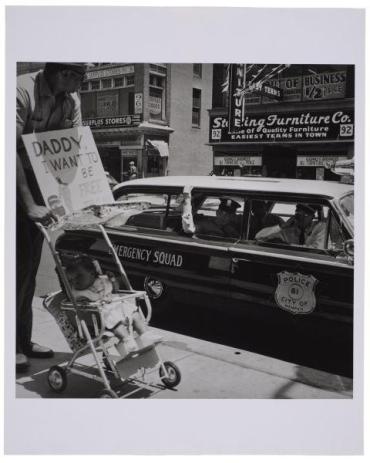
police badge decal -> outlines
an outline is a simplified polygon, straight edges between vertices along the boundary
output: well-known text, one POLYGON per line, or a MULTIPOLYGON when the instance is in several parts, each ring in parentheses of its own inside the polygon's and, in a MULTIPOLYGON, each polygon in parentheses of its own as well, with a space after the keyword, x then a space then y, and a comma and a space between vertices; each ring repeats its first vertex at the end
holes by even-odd
POLYGON ((316 306, 315 290, 318 280, 311 275, 306 275, 299 273, 292 273, 284 271, 277 274, 278 278, 278 285, 275 292, 275 300, 278 306, 284 310, 288 311, 295 315, 305 315, 313 312, 316 306))

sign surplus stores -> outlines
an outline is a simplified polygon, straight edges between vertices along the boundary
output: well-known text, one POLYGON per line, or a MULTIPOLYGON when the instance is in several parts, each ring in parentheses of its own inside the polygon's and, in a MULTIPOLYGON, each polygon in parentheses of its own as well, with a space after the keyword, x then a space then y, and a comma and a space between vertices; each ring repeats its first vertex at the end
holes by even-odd
MULTIPOLYGON (((332 179, 337 178, 325 167, 326 161, 353 158, 354 127, 353 66, 327 66, 291 66, 277 76, 248 84, 248 80, 243 75, 243 70, 249 69, 252 65, 229 65, 227 104, 222 109, 219 105, 210 111, 210 123, 209 144, 213 146, 214 160, 214 172, 219 175, 242 175, 319 179, 332 179)), ((262 73, 265 65, 258 65, 253 74, 262 73)))

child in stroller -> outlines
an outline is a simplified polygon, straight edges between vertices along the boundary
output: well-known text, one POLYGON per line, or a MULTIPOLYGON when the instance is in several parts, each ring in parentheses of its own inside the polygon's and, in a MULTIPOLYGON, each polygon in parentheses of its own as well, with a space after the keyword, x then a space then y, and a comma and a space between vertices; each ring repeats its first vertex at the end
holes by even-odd
POLYGON ((115 347, 122 356, 124 356, 131 352, 138 350, 138 345, 134 338, 133 329, 140 337, 141 345, 153 344, 159 342, 161 338, 152 334, 148 331, 144 320, 134 300, 128 300, 123 303, 115 297, 115 293, 118 289, 118 285, 113 274, 108 273, 104 275, 99 272, 97 267, 92 260, 86 256, 82 256, 66 267, 66 274, 71 287, 72 294, 77 302, 87 301, 98 302, 102 302, 101 306, 102 316, 106 329, 114 334, 119 340, 115 347))

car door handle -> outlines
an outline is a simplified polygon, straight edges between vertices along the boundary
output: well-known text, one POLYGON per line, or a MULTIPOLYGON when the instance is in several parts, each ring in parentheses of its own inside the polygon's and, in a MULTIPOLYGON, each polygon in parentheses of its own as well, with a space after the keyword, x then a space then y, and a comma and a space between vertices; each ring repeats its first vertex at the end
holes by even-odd
POLYGON ((248 259, 231 258, 231 273, 234 274, 239 268, 239 263, 242 262, 246 262, 248 263, 252 261, 248 259))
POLYGON ((236 265, 240 262, 253 262, 249 259, 241 258, 232 258, 232 263, 236 265))

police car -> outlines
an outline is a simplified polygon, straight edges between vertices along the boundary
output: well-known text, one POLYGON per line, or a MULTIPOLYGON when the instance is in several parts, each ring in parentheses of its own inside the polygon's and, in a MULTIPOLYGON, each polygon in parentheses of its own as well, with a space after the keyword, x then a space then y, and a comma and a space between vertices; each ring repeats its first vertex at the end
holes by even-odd
MULTIPOLYGON (((330 333, 336 326, 351 337, 353 316, 354 228, 354 190, 352 185, 337 182, 247 177, 178 177, 174 176, 133 180, 116 186, 112 191, 118 204, 124 205, 124 209, 104 224, 134 288, 146 290, 153 301, 154 312, 166 309, 176 310, 177 303, 193 304, 227 312, 234 310, 242 311, 252 323, 268 321, 276 325, 315 330, 317 326, 326 326, 330 333), (257 239, 262 230, 273 227, 278 230, 294 222, 298 207, 303 206, 312 211, 309 227, 312 231, 317 223, 321 223, 321 242, 313 246, 298 241, 257 239), (197 229, 198 223, 217 222, 221 204, 233 204, 233 232, 218 232, 214 226, 197 229), (183 189, 191 191, 193 231, 184 230, 183 211, 183 189)), ((59 239, 56 247, 62 254, 77 250, 97 258, 105 269, 114 270, 111 256, 99 232, 91 226, 65 232, 59 239)), ((353 353, 349 347, 349 358, 353 353)))

